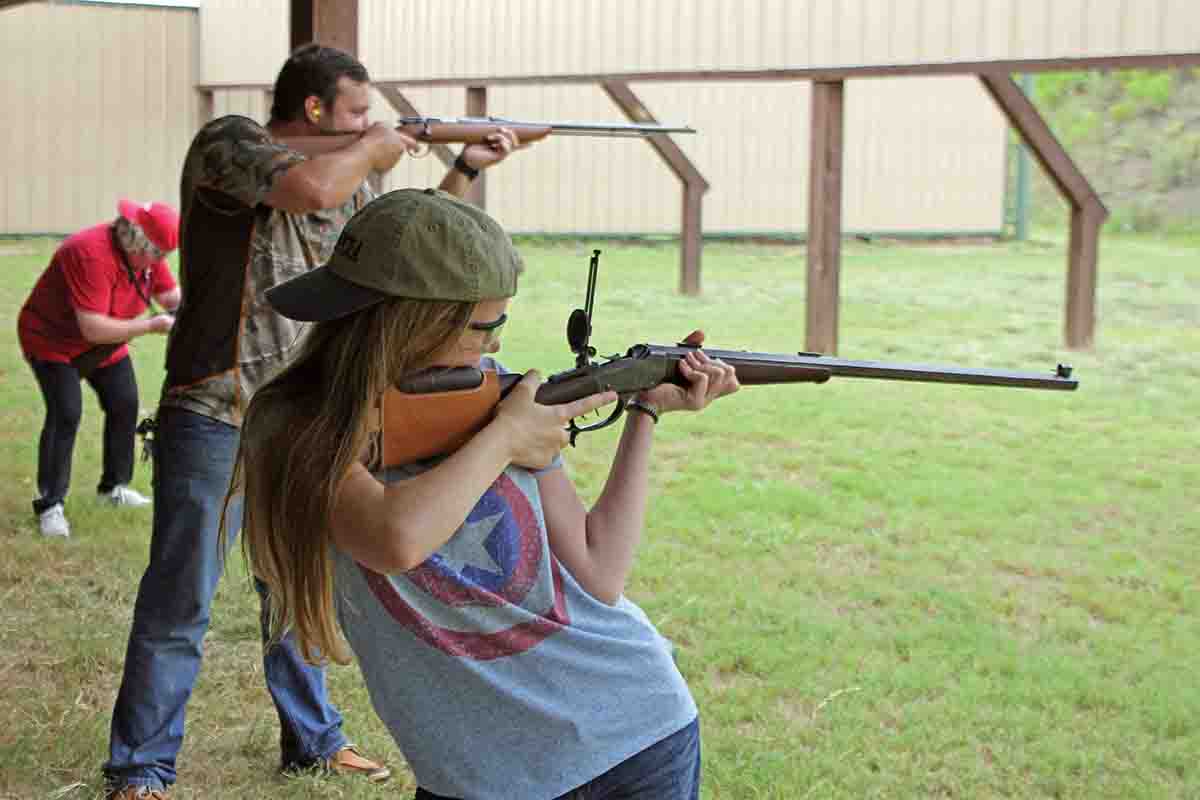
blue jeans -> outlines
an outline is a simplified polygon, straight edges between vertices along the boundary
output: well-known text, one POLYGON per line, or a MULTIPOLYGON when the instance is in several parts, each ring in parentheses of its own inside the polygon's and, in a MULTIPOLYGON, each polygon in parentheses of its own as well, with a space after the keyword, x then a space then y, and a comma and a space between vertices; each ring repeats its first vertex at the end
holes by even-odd
MULTIPOLYGON (((183 739, 186 706, 200 668, 203 639, 209 625, 211 602, 225 562, 218 545, 220 515, 237 454, 239 429, 199 414, 166 407, 159 411, 154 441, 154 515, 149 564, 139 585, 122 682, 112 717, 109 760, 102 769, 109 788, 135 784, 161 789, 176 782, 175 761, 183 739)), ((327 700, 324 669, 305 664, 290 636, 264 653, 264 675, 280 719, 283 767, 306 766, 330 756, 346 744, 340 714, 327 700)), ((229 523, 231 534, 241 527, 241 500, 231 504, 229 523)), ((261 585, 265 642, 266 598, 261 585)))
MULTIPOLYGON (((679 731, 661 740, 615 766, 607 772, 561 796, 555 800, 698 800, 701 780, 701 748, 698 718, 679 731)), ((418 788, 414 800, 454 800, 418 788)))

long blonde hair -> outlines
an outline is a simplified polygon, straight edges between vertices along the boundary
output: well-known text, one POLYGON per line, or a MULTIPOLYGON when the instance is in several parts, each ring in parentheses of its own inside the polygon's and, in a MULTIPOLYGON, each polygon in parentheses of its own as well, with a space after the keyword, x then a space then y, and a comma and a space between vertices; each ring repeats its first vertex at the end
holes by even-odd
POLYGON ((270 644, 276 643, 291 628, 304 659, 315 664, 327 658, 345 664, 350 658, 337 625, 333 599, 331 516, 340 483, 353 463, 360 460, 370 444, 372 414, 385 390, 402 376, 427 363, 436 351, 464 331, 475 304, 392 298, 338 320, 313 324, 293 364, 254 393, 243 423, 239 453, 221 522, 221 553, 225 553, 228 534, 225 517, 232 497, 243 492, 242 550, 252 574, 267 585, 270 601, 270 644))

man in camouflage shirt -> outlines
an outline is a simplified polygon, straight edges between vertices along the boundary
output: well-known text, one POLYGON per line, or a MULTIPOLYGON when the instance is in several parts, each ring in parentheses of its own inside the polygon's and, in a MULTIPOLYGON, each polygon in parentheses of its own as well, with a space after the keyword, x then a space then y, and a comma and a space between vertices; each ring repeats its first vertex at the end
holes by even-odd
MULTIPOLYGON (((266 128, 242 116, 226 116, 209 123, 195 136, 185 160, 181 184, 180 274, 184 298, 168 343, 165 380, 155 436, 154 520, 149 564, 139 586, 121 686, 114 709, 105 779, 111 798, 163 797, 176 778, 175 760, 182 743, 186 704, 197 677, 212 598, 224 564, 218 540, 221 511, 236 459, 242 417, 252 392, 282 367, 298 345, 304 327, 273 312, 263 298, 267 288, 325 262, 347 220, 373 196, 366 179, 371 171, 387 171, 418 143, 386 125, 368 125, 369 76, 350 54, 311 44, 292 53, 276 80, 271 120, 266 128)), ((359 753, 341 731, 342 717, 326 696, 324 669, 305 663, 290 637, 264 650, 264 676, 280 718, 283 768, 319 767, 385 781, 390 770, 359 753)), ((461 197, 477 171, 502 161, 519 143, 506 128, 483 144, 466 146, 440 187, 461 197)), ((232 537, 240 526, 241 502, 232 504, 227 525, 232 537)), ((270 612, 260 585, 264 638, 270 612)))

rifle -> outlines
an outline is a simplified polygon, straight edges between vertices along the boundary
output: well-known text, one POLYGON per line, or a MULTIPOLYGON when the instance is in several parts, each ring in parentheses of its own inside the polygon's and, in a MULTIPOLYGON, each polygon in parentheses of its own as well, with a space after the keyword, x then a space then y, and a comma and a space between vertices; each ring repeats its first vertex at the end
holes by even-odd
MULTIPOLYGON (((405 377, 383 397, 383 465, 392 466, 455 451, 490 421, 497 405, 523 376, 467 367, 431 367, 405 377)), ((618 393, 618 401, 609 418, 581 427, 572 419, 568 427, 572 446, 580 433, 595 431, 613 424, 623 414, 627 403, 638 393, 666 382, 685 387, 688 383, 678 371, 678 363, 694 345, 634 344, 625 354, 608 357, 602 364, 592 360, 597 350, 589 345, 599 250, 592 251, 585 309, 575 309, 568 318, 567 340, 576 358, 575 368, 552 375, 536 390, 536 402, 549 405, 560 404, 611 389, 618 393)), ((847 360, 814 353, 780 354, 702 348, 705 353, 734 367, 740 384, 748 386, 793 383, 824 383, 832 377, 846 377, 1074 391, 1078 385, 1069 365, 1059 364, 1052 374, 1017 371, 847 360)))
POLYGON ((615 137, 645 137, 653 134, 696 133, 692 127, 649 124, 551 122, 535 122, 512 120, 500 117, 489 116, 446 119, 430 117, 402 117, 395 122, 397 130, 419 141, 434 144, 461 143, 469 144, 480 143, 503 127, 513 130, 522 143, 536 142, 552 134, 557 135, 615 137))
MULTIPOLYGON (((599 137, 647 137, 660 134, 695 133, 695 129, 687 126, 671 126, 656 124, 545 122, 516 121, 498 117, 466 117, 441 119, 435 117, 407 116, 396 120, 396 129, 420 142, 431 145, 456 143, 473 144, 485 142, 487 137, 506 127, 514 131, 522 144, 536 142, 552 134, 599 137)), ((363 135, 363 131, 348 131, 334 130, 310 136, 292 136, 280 138, 285 144, 310 156, 317 156, 347 147, 363 135)))

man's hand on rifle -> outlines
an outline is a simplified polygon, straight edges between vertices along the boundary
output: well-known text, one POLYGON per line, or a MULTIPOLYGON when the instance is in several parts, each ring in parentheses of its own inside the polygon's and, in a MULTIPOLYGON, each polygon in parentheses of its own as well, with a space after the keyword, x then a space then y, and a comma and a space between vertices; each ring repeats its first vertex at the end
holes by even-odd
MULTIPOLYGON (((689 386, 685 388, 668 383, 664 383, 650 390, 644 391, 637 396, 638 400, 655 408, 660 414, 680 410, 700 411, 716 399, 736 392, 740 387, 734 367, 718 359, 711 358, 701 349, 696 349, 679 361, 679 370, 683 377, 689 381, 689 386)), ((700 346, 704 340, 704 332, 696 329, 683 340, 685 344, 700 346)))
POLYGON ((388 172, 406 153, 412 157, 420 152, 422 146, 418 141, 388 125, 381 123, 372 123, 364 133, 361 141, 368 148, 373 169, 379 172, 388 172))
POLYGON ((522 144, 516 132, 509 128, 503 126, 496 133, 489 135, 483 143, 466 145, 461 154, 462 161, 470 168, 476 170, 486 169, 504 160, 511 152, 530 146, 526 144, 522 144))

